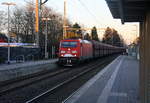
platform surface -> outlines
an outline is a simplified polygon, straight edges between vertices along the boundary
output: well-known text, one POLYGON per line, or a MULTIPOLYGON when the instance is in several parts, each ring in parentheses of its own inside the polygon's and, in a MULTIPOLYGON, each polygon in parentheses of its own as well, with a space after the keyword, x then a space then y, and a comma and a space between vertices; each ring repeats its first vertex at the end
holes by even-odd
POLYGON ((54 62, 58 61, 58 59, 48 59, 50 60, 46 60, 32 61, 20 63, 4 64, 0 65, 0 71, 3 70, 7 70, 19 68, 24 67, 29 67, 43 64, 52 63, 56 63, 54 62))
POLYGON ((42 71, 53 69, 57 66, 56 63, 59 60, 57 59, 51 59, 47 60, 44 60, 34 61, 19 63, 7 64, 0 65, 0 82, 1 82, 12 79, 16 78, 30 74, 36 73, 42 71))
POLYGON ((139 103, 138 96, 139 98, 139 90, 138 92, 139 86, 139 62, 135 59, 133 57, 127 56, 119 56, 119 57, 115 59, 112 63, 107 66, 95 76, 86 83, 78 90, 65 100, 63 103, 139 103))

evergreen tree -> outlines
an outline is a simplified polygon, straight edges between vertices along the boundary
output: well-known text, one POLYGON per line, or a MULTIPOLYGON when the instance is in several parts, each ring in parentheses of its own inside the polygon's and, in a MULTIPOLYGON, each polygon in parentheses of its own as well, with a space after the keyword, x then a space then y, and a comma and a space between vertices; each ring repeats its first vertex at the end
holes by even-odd
POLYGON ((81 26, 77 23, 76 22, 73 26, 73 28, 77 29, 77 30, 73 30, 74 33, 77 34, 77 38, 82 38, 82 30, 78 30, 79 29, 81 29, 81 26))
POLYGON ((97 28, 95 27, 93 27, 91 32, 92 40, 100 41, 99 40, 97 32, 97 28))
POLYGON ((90 37, 89 33, 86 33, 86 35, 84 37, 85 40, 91 40, 91 35, 90 37))
POLYGON ((116 46, 123 46, 123 42, 124 43, 119 34, 118 35, 118 31, 114 29, 112 29, 108 27, 107 28, 105 31, 105 32, 102 42, 108 44, 116 46))

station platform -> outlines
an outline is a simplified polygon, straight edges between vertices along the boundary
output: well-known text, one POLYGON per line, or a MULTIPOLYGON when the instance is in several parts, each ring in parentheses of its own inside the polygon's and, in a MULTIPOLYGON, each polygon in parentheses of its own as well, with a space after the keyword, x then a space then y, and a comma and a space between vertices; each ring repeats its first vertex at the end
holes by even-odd
POLYGON ((54 62, 58 61, 58 59, 49 59, 51 60, 46 60, 32 61, 20 63, 6 64, 4 64, 0 65, 0 71, 3 70, 7 70, 19 68, 23 67, 27 67, 39 65, 43 64, 52 63, 56 63, 54 62))
POLYGON ((55 65, 58 60, 59 59, 48 59, 50 60, 45 60, 33 61, 20 63, 4 64, 0 65, 0 82, 11 79, 21 76, 23 76, 34 73, 45 70, 50 69, 55 67, 57 65, 55 65))
POLYGON ((119 56, 119 57, 115 59, 112 63, 107 66, 101 71, 86 83, 69 97, 64 101, 61 103, 140 103, 139 100, 139 61, 134 58, 130 56, 119 56))

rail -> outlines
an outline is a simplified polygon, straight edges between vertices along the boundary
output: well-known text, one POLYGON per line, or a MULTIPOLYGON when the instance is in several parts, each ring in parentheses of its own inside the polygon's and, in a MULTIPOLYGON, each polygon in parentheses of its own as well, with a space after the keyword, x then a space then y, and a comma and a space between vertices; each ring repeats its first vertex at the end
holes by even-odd
MULTIPOLYGON (((53 91, 67 84, 80 77, 93 70, 96 68, 97 68, 101 65, 105 64, 107 62, 104 61, 102 62, 98 65, 94 65, 96 64, 92 65, 88 66, 88 67, 88 69, 87 69, 82 72, 81 72, 78 74, 60 83, 48 90, 42 93, 35 97, 30 100, 29 100, 24 103, 30 103, 35 102, 45 96, 45 95, 53 93, 53 91)), ((83 67, 83 68, 87 68, 87 67, 83 67)))

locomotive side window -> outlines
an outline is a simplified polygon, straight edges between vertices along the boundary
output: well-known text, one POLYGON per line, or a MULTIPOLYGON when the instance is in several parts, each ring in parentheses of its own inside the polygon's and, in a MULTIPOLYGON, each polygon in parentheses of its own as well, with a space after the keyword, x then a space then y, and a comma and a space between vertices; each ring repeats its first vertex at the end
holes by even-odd
POLYGON ((77 42, 76 41, 72 41, 68 42, 70 41, 65 41, 61 43, 61 47, 65 47, 63 48, 68 47, 77 47, 77 42))

